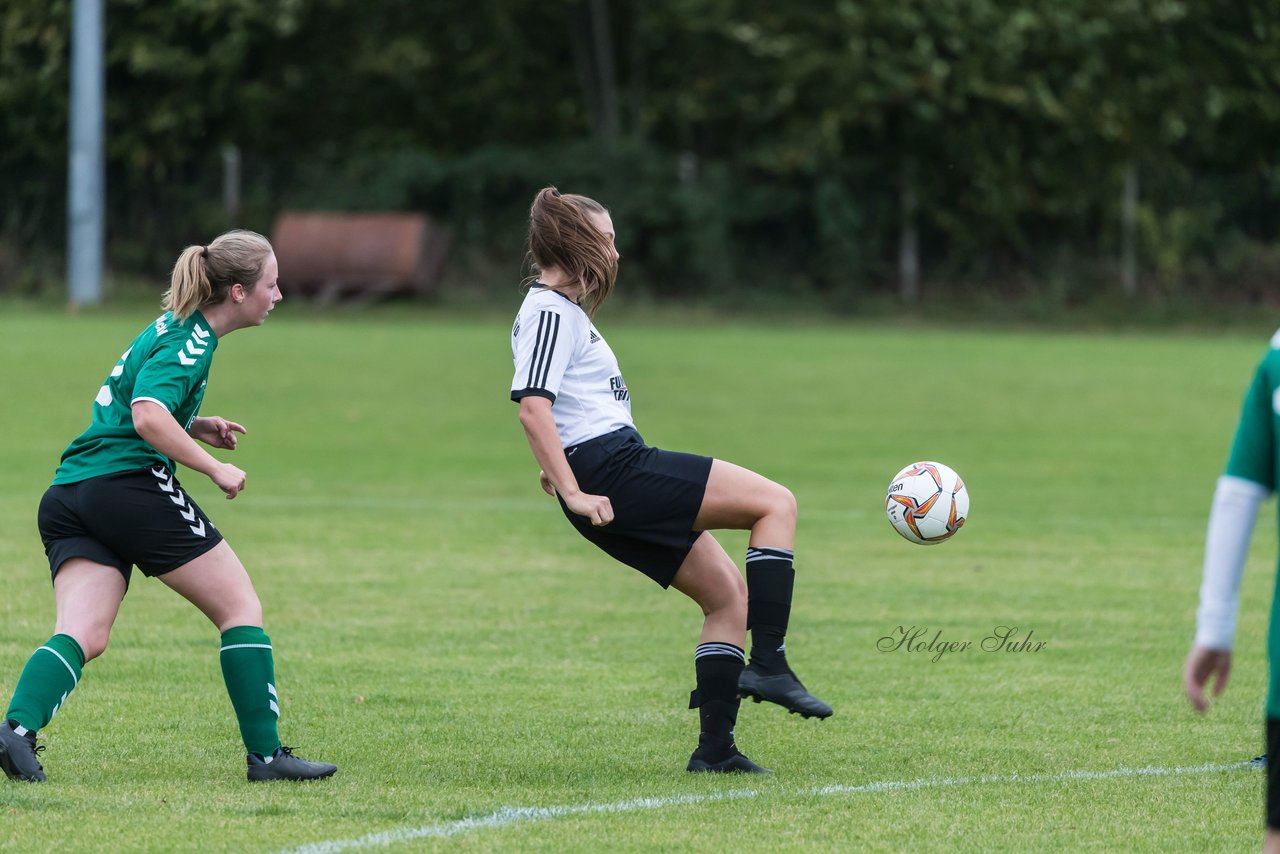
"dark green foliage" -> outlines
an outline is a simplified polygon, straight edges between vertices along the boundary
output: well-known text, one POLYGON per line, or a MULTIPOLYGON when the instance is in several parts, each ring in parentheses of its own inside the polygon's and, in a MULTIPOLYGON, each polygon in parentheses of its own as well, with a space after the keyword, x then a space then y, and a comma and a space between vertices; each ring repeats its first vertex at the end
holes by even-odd
MULTIPOLYGON (((829 295, 843 305, 895 286, 905 198, 912 197, 926 289, 948 281, 1066 301, 1088 297, 1090 281, 1116 281, 1124 174, 1134 168, 1140 188, 1135 234, 1145 294, 1204 293, 1244 276, 1258 299, 1277 263, 1268 247, 1280 228, 1280 3, 1221 0, 885 0, 775 3, 764 0, 553 0, 375 0, 178 0, 107 2, 109 259, 115 267, 153 275, 164 271, 177 247, 229 224, 220 197, 223 146, 236 145, 245 163, 240 224, 265 230, 288 207, 426 210, 452 226, 458 259, 484 255, 517 265, 527 203, 547 183, 598 196, 614 210, 630 278, 657 293, 717 295, 759 286, 829 295)), ((0 290, 19 256, 26 261, 60 251, 64 214, 70 0, 7 0, 0 16, 0 290)))

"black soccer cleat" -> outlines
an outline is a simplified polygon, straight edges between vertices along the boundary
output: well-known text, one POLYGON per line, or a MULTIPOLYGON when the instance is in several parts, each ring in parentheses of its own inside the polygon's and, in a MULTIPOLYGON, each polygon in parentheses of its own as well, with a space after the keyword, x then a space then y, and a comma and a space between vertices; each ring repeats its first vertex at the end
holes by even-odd
POLYGON ((767 701, 775 703, 805 718, 814 717, 822 719, 832 716, 833 710, 829 705, 809 693, 790 670, 777 674, 762 673, 753 665, 749 665, 741 672, 738 685, 740 696, 750 698, 756 702, 767 701))
POLYGON ((18 735, 7 721, 0 722, 0 766, 10 779, 32 782, 41 782, 47 780, 36 754, 44 750, 43 746, 36 747, 36 734, 30 732, 25 736, 18 735))
POLYGON ((717 773, 736 773, 769 774, 773 773, 770 769, 759 766, 739 751, 735 745, 730 745, 728 756, 717 761, 710 761, 703 757, 701 747, 695 751, 691 757, 687 766, 687 771, 692 772, 717 773))
POLYGON ((247 777, 250 782, 281 780, 299 781, 326 778, 334 774, 338 768, 334 764, 310 762, 293 755, 291 747, 283 746, 276 750, 271 761, 267 762, 256 754, 248 754, 247 758, 248 766, 247 777))

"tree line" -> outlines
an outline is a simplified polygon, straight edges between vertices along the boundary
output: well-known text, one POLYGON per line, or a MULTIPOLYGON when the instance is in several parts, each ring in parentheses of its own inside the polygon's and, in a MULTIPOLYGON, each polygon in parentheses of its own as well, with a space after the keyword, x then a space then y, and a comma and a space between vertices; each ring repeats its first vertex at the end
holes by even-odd
MULTIPOLYGON (((865 295, 967 290, 1071 300, 1107 290, 1139 296, 1225 291, 1261 299, 1280 274, 1280 136, 1280 0, 493 0, 106 0, 108 262, 116 270, 152 275, 165 271, 176 249, 234 223, 266 231, 280 210, 412 210, 430 213, 453 230, 455 265, 519 258, 524 218, 534 190, 548 183, 597 196, 612 208, 629 274, 657 294, 728 294, 752 288, 819 294, 850 306, 865 295), (222 192, 230 162, 239 163, 238 194, 222 192)), ((34 287, 59 273, 65 218, 70 0, 7 0, 0 10, 0 287, 34 287)))

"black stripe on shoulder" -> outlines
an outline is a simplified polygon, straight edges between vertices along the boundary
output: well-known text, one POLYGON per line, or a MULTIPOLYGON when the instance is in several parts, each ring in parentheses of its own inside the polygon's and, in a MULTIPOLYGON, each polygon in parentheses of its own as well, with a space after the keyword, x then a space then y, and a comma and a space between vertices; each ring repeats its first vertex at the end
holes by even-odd
POLYGON ((559 313, 543 309, 539 314, 533 354, 531 359, 527 382, 527 387, 543 387, 546 383, 561 321, 559 313))

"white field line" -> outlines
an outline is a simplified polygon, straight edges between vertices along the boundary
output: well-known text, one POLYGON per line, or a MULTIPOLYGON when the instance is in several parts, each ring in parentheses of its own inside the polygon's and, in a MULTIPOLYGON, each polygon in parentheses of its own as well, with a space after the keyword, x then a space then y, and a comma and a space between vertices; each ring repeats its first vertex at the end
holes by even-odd
MULTIPOLYGON (((323 841, 285 850, 279 854, 330 854, 396 844, 424 838, 447 838, 485 829, 505 827, 572 816, 643 811, 738 799, 756 798, 765 793, 750 789, 739 789, 724 792, 635 799, 608 803, 537 807, 504 807, 485 815, 418 827, 403 827, 351 839, 323 841)), ((1225 772, 1249 767, 1249 762, 1178 767, 1142 767, 1095 771, 1081 770, 1056 773, 993 775, 918 779, 907 781, 885 781, 854 785, 834 785, 788 792, 776 789, 772 793, 789 797, 815 797, 977 785, 981 786, 1038 783, 1055 783, 1141 777, 1184 776, 1225 772)))

